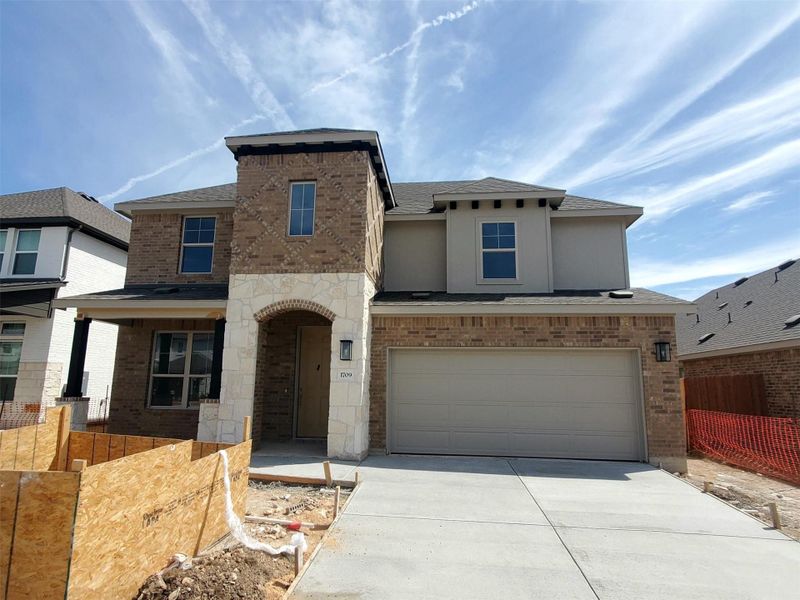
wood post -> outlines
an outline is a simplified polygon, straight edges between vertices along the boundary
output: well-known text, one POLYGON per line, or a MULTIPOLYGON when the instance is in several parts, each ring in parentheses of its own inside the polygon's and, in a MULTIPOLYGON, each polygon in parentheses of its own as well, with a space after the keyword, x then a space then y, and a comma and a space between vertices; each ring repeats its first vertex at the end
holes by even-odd
POLYGON ((71 464, 70 470, 74 472, 80 472, 86 469, 88 465, 88 461, 85 459, 74 459, 71 464))
POLYGON ((703 486, 703 492, 706 493, 710 493, 713 487, 713 482, 709 481, 704 481, 703 486))
POLYGON ((335 493, 334 509, 333 514, 335 520, 338 516, 339 512, 340 499, 341 491, 341 486, 336 486, 335 493))
POLYGON ((246 441, 250 439, 252 435, 252 431, 251 416, 245 416, 243 422, 243 437, 242 441, 246 441))
POLYGON ((60 408, 57 444, 57 457, 56 462, 58 471, 67 471, 67 464, 68 444, 71 420, 71 405, 62 405, 60 408))
POLYGON ((295 547, 294 562, 294 567, 295 577, 299 574, 302 569, 304 561, 303 550, 299 547, 295 547))
POLYGON ((360 479, 358 470, 356 470, 354 474, 354 484, 357 486, 359 482, 359 478, 360 479))
POLYGON ((767 504, 770 511, 771 516, 773 523, 773 527, 776 529, 781 529, 782 525, 780 516, 776 502, 771 502, 767 504))
POLYGON ((325 477, 327 487, 331 487, 333 482, 331 471, 330 461, 323 461, 323 465, 325 477))

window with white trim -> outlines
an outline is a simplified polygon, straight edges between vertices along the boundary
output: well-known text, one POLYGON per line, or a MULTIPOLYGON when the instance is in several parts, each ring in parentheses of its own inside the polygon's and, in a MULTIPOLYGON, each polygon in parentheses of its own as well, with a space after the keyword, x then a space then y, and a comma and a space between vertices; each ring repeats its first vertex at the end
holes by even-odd
POLYGON ((4 265, 5 263, 4 259, 5 255, 5 248, 7 240, 8 230, 0 230, 0 274, 2 274, 4 265))
POLYGON ((213 250, 215 238, 216 217, 184 217, 181 262, 181 273, 211 273, 213 262, 213 250))
POLYGON ((516 280, 517 276, 516 222, 481 222, 481 267, 482 279, 490 280, 516 280))
POLYGON ((17 235, 13 267, 13 275, 32 275, 35 273, 41 230, 18 230, 17 235))
POLYGON ((291 183, 290 198, 289 236, 313 236, 314 224, 316 187, 316 182, 295 182, 291 183))
POLYGON ((210 382, 214 334, 210 332, 171 331, 173 332, 156 332, 151 373, 151 380, 149 400, 149 406, 153 408, 196 408, 202 400, 208 398, 210 382))
POLYGON ((4 322, 0 326, 0 404, 13 401, 14 397, 25 330, 25 324, 4 322))

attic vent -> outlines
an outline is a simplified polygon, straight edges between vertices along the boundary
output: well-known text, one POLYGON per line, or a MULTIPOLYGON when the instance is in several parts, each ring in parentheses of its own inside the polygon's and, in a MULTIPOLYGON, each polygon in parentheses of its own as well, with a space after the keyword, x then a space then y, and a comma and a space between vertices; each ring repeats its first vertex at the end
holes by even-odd
POLYGON ((728 302, 724 302, 718 306, 718 310, 721 310, 727 306, 728 306, 728 302))
POLYGON ((621 299, 633 298, 633 291, 629 290, 616 290, 610 292, 609 295, 610 298, 621 299))
POLYGON ((799 324, 800 322, 800 314, 799 314, 792 316, 783 323, 785 324, 786 328, 790 328, 795 326, 799 324))
POLYGON ((180 290, 176 287, 159 287, 154 289, 154 293, 157 294, 169 294, 176 293, 180 290))
POLYGON ((748 277, 742 277, 734 282, 733 286, 736 287, 738 287, 749 279, 748 277))
POLYGON ((699 338, 698 343, 701 344, 707 341, 712 338, 715 334, 713 333, 708 333, 706 334, 705 334, 699 338))
POLYGON ((431 292, 411 292, 411 297, 415 299, 420 299, 429 298, 431 294, 429 293, 431 292))
POLYGON ((95 198, 93 196, 89 195, 84 192, 78 192, 80 196, 87 200, 88 201, 96 203, 100 202, 95 198))
POLYGON ((745 302, 744 306, 746 307, 750 306, 753 302, 752 300, 749 300, 745 302))
POLYGON ((777 270, 777 271, 781 271, 793 265, 796 261, 797 260, 792 259, 778 265, 777 270))

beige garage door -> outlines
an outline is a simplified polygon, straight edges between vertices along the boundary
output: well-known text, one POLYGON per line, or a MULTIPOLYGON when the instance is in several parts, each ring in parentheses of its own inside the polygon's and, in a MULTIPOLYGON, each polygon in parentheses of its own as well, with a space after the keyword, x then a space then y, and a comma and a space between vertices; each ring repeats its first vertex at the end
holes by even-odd
POLYGON ((633 351, 599 350, 487 350, 445 349, 441 350, 392 350, 390 354, 389 393, 389 448, 393 452, 639 460, 644 459, 638 379, 638 357, 633 351))

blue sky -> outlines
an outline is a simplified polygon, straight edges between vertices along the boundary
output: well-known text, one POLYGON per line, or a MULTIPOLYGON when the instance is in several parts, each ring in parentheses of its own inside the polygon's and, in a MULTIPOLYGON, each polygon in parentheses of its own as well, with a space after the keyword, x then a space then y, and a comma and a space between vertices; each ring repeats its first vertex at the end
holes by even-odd
POLYGON ((800 256, 800 3, 796 2, 370 2, 187 2, 3 2, 0 8, 0 193, 65 185, 113 202, 235 180, 235 162, 221 140, 226 135, 323 126, 378 129, 393 181, 472 178, 491 175, 568 189, 570 193, 645 206, 645 217, 628 230, 632 283, 689 298, 736 278, 800 256))

